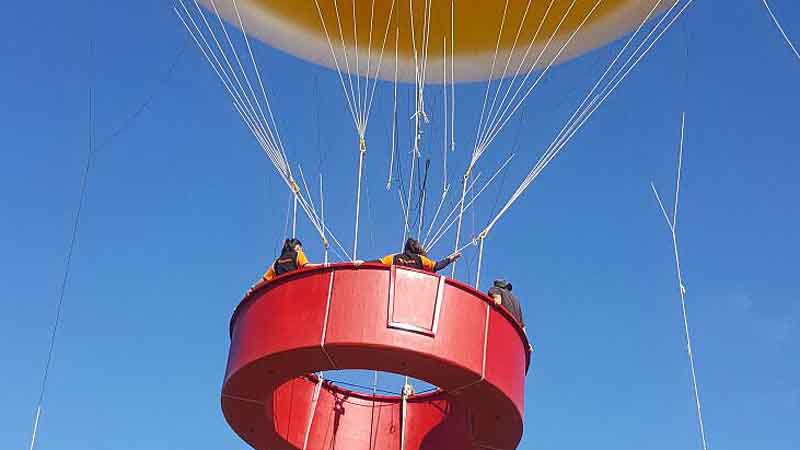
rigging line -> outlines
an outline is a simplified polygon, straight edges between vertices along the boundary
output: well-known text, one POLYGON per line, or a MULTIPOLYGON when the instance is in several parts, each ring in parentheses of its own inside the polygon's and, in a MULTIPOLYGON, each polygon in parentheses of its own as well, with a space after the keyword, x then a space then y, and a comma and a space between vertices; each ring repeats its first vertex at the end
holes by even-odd
POLYGON ((427 232, 425 234, 424 241, 427 241, 430 236, 432 230, 437 221, 440 214, 445 201, 449 192, 445 192, 442 197, 437 208, 433 218, 429 225, 427 232))
POLYGON ((295 193, 294 198, 293 214, 292 229, 292 238, 296 238, 297 213, 298 199, 298 195, 296 194, 295 193))
MULTIPOLYGON (((429 241, 430 243, 426 245, 426 248, 430 247, 431 248, 436 244, 457 221, 458 217, 454 218, 450 221, 451 218, 459 208, 461 202, 458 203, 443 221, 443 222, 434 234, 434 238, 429 241)), ((466 203, 463 209, 465 212, 468 211, 476 199, 488 188, 511 161, 514 158, 515 154, 511 154, 506 160, 495 172, 489 180, 483 186, 473 198, 470 202, 466 203)), ((473 192, 473 188, 478 176, 469 188, 468 192, 473 192)), ((453 252, 457 251, 458 247, 456 247, 453 252)))
POLYGON ((87 97, 87 155, 81 178, 79 198, 73 221, 71 234, 67 252, 62 280, 59 289, 55 317, 53 322, 36 410, 29 450, 34 450, 38 431, 55 347, 64 307, 65 294, 71 270, 71 266, 80 226, 80 219, 85 202, 88 185, 89 177, 96 150, 95 141, 95 48, 96 42, 94 21, 96 6, 94 1, 90 0, 88 5, 90 26, 88 48, 87 73, 88 82, 87 97))
POLYGON ((312 194, 305 179, 302 167, 299 163, 298 168, 301 180, 305 189, 311 208, 316 212, 316 206, 315 206, 312 194))
POLYGON ((243 22, 238 5, 236 0, 232 0, 243 35, 249 55, 250 56, 254 71, 261 90, 264 102, 267 107, 274 131, 277 138, 278 147, 282 154, 285 160, 289 161, 285 154, 285 150, 279 131, 264 83, 262 78, 260 69, 256 61, 244 22, 243 22))
MULTIPOLYGON (((325 212, 324 201, 323 180, 323 176, 321 172, 319 175, 319 193, 321 212, 321 222, 323 231, 323 235, 325 231, 325 212)), ((329 244, 326 237, 324 239, 323 245, 324 247, 324 265, 327 266, 329 262, 329 244)))
MULTIPOLYGON (((385 50, 391 23, 395 12, 395 4, 396 0, 392 0, 387 26, 385 30, 378 65, 375 72, 372 89, 367 106, 364 123, 364 131, 366 131, 368 125, 376 90, 378 83, 377 79, 380 73, 383 63, 385 50)), ((397 29, 398 36, 396 41, 399 41, 399 26, 397 29)), ((396 43, 396 54, 398 52, 396 43)))
MULTIPOLYGON (((487 108, 489 94, 493 81, 496 64, 501 40, 507 17, 507 13, 509 4, 509 0, 506 0, 496 43, 496 47, 489 74, 487 87, 484 96, 483 104, 479 118, 478 128, 476 138, 476 149, 479 141, 485 118, 486 106, 487 108)), ((472 160, 473 162, 475 159, 475 152, 473 149, 472 160)), ((556 0, 551 0, 551 4, 556 0)))
POLYGON ((584 111, 583 117, 565 138, 555 146, 553 148, 553 152, 544 163, 543 165, 538 164, 529 174, 497 215, 487 226, 484 230, 484 234, 488 234, 500 219, 538 176, 541 172, 569 142, 594 113, 627 77, 630 73, 650 51, 653 47, 683 14, 695 0, 688 0, 684 5, 672 18, 662 30, 657 34, 655 38, 616 82, 601 98, 599 94, 593 99, 591 107, 584 111))
POLYGON ((640 51, 666 20, 681 0, 676 0, 670 8, 637 47, 612 77, 610 81, 606 84, 581 113, 581 117, 565 126, 568 130, 560 132, 551 147, 555 148, 571 138, 584 123, 589 119, 594 112, 627 76, 658 41, 663 35, 683 13, 693 0, 688 1, 684 6, 662 30, 644 51, 641 54, 640 51), (638 58, 629 67, 628 65, 637 55, 639 54, 638 58))
POLYGON ((426 84, 427 76, 427 70, 429 58, 430 42, 431 27, 432 21, 431 22, 432 8, 432 0, 428 0, 426 4, 426 9, 425 32, 424 38, 423 59, 422 82, 423 88, 426 84))
MULTIPOLYGON (((373 33, 374 23, 375 4, 375 0, 371 0, 370 19, 370 23, 368 43, 367 50, 368 54, 367 63, 367 68, 365 74, 365 87, 364 94, 365 104, 368 102, 366 101, 369 91, 369 80, 371 72, 372 52, 373 33)), ((366 128, 366 112, 363 120, 366 128)), ((377 86, 377 80, 372 84, 377 86)), ((356 2, 353 1, 354 11, 356 2)), ((389 17, 389 24, 391 21, 391 14, 389 17)), ((389 25, 387 22, 387 30, 389 25)), ((365 112, 368 108, 364 108, 365 112)))
MULTIPOLYGON (((559 132, 556 139, 557 140, 561 137, 582 109, 597 90, 624 53, 639 34, 645 25, 661 5, 664 0, 657 0, 649 12, 645 17, 631 36, 627 40, 623 47, 616 55, 598 80, 586 95, 578 107, 559 132)), ((666 17, 679 2, 675 1, 671 9, 663 16, 666 17)))
POLYGON ((251 109, 247 109, 240 89, 237 89, 227 70, 225 70, 224 66, 196 22, 193 15, 190 13, 183 0, 177 0, 186 15, 186 19, 176 6, 173 9, 208 62, 220 79, 224 86, 231 96, 234 103, 242 111, 246 111, 248 117, 257 122, 256 118, 250 117, 254 114, 251 109), (187 19, 191 22, 194 30, 189 25, 187 19))
MULTIPOLYGON (((685 298, 687 292, 683 281, 678 245, 677 232, 677 209, 673 211, 672 222, 667 212, 653 182, 651 182, 651 187, 670 231, 673 245, 677 281, 679 286, 685 337, 687 348, 687 355, 689 362, 699 430, 702 444, 704 450, 708 449, 707 442, 702 414, 701 404, 691 341, 691 335, 688 323, 688 317, 685 298)), ((678 158, 678 166, 676 180, 675 202, 676 208, 678 203, 680 191, 680 181, 682 169, 682 159, 684 143, 685 117, 685 113, 683 113, 681 127, 681 139, 678 158)))
MULTIPOLYGON (((294 194, 299 204, 311 222, 322 237, 324 234, 319 224, 319 220, 314 210, 310 207, 302 196, 299 191, 291 175, 291 169, 284 155, 280 150, 276 148, 274 142, 270 142, 271 145, 265 145, 264 141, 267 140, 266 136, 259 136, 260 133, 255 132, 255 123, 260 123, 257 116, 252 108, 252 103, 249 102, 249 96, 247 102, 251 105, 252 117, 247 114, 243 114, 244 106, 237 101, 233 102, 237 109, 243 117, 247 125, 251 127, 265 152, 275 165, 281 174, 284 181, 294 194)), ((191 15, 182 0, 179 0, 185 11, 188 17, 192 22, 195 28, 209 49, 211 50, 210 46, 191 15)), ((199 42, 196 36, 186 22, 180 12, 175 9, 182 21, 200 47, 207 59, 211 62, 211 58, 208 58, 208 54, 199 42)), ((227 59, 214 33, 204 15, 195 0, 197 6, 200 14, 203 18, 204 22, 214 38, 226 61, 227 59)), ((215 53, 212 53, 220 68, 224 68, 217 58, 215 53)), ((219 68, 213 64, 211 65, 219 75, 219 68)), ((230 89, 232 84, 223 83, 231 93, 230 89)), ((238 78, 232 68, 234 77, 238 78)), ((244 73, 245 78, 247 79, 246 73, 244 73)), ((242 83, 238 83, 240 87, 242 83)), ((234 98, 236 101, 236 94, 234 98)), ((229 68, 230 63, 228 62, 229 68)))
POLYGON ((418 229, 417 238, 421 240, 422 229, 424 221, 424 214, 425 204, 427 196, 427 182, 429 171, 430 163, 430 159, 426 160, 423 182, 422 180, 421 192, 419 201, 418 205, 418 220, 417 218, 418 229))
POLYGON ((358 121, 356 115, 356 111, 347 89, 342 72, 330 35, 327 25, 318 0, 314 0, 325 36, 331 53, 331 57, 332 57, 345 98, 353 120, 357 127, 358 121))
POLYGON ((479 247, 478 260, 476 272, 476 281, 474 285, 475 289, 480 289, 480 282, 482 263, 483 262, 484 246, 485 239, 480 237, 480 243, 479 247))
MULTIPOLYGON (((670 15, 680 3, 681 0, 675 0, 669 9, 661 18, 642 40, 624 62, 617 70, 606 85, 601 88, 599 96, 605 94, 607 90, 623 72, 644 46, 670 16, 670 15)), ((585 98, 583 103, 578 108, 554 141, 555 142, 562 140, 565 134, 570 132, 577 122, 573 118, 583 106, 586 101, 596 89, 621 56, 633 40, 649 18, 647 16, 637 31, 620 51, 602 76, 595 85, 592 91, 585 98)), ((591 106, 586 106, 582 113, 591 108, 591 106)), ((661 0, 654 7, 653 11, 660 5, 661 0)))
MULTIPOLYGON (((155 100, 158 95, 155 88, 131 114, 126 117, 115 130, 107 135, 97 146, 98 150, 102 149, 109 145, 112 141, 127 130, 141 114, 145 112, 155 100)), ((156 84, 157 88, 163 86, 169 81, 182 60, 184 55, 191 45, 191 39, 186 38, 175 55, 161 79, 156 84)))
POLYGON ((184 11, 194 27, 194 31, 177 8, 173 9, 199 48, 209 64, 217 75, 225 88, 231 96, 235 107, 248 127, 254 135, 264 151, 282 176, 285 177, 286 165, 277 155, 277 151, 272 144, 267 143, 268 139, 264 133, 263 128, 254 111, 246 108, 241 94, 235 87, 227 72, 196 23, 193 17, 182 0, 179 0, 184 11), (202 38, 203 43, 199 42, 202 38))
POLYGON ((448 168, 447 164, 448 160, 449 121, 449 110, 447 76, 448 75, 447 66, 447 38, 443 36, 443 87, 444 125, 443 139, 444 143, 443 148, 443 170, 442 168, 443 179, 442 198, 444 198, 449 190, 448 179, 448 168))
POLYGON ((357 100, 358 104, 360 117, 359 118, 359 131, 362 135, 364 130, 360 127, 363 123, 363 114, 360 113, 364 110, 361 95, 361 80, 360 71, 359 52, 358 29, 356 16, 356 1, 352 1, 353 34, 353 51, 355 58, 355 71, 357 100))
POLYGON ((526 8, 524 12, 519 26, 511 49, 506 60, 506 63, 502 74, 499 79, 499 83, 494 95, 492 103, 489 111, 490 115, 494 109, 501 89, 504 83, 504 80, 507 74, 520 37, 528 16, 530 8, 532 4, 532 0, 528 0, 526 8))
MULTIPOLYGON (((231 0, 237 14, 242 33, 252 60, 253 67, 263 92, 265 102, 269 110, 272 120, 271 127, 269 122, 265 116, 257 95, 239 55, 238 51, 234 45, 214 0, 209 0, 214 10, 221 29, 226 39, 254 101, 257 107, 266 129, 269 131, 271 139, 283 156, 283 160, 287 160, 280 137, 277 132, 277 127, 271 109, 269 101, 261 79, 260 73, 251 49, 249 41, 247 37, 247 30, 241 18, 236 0, 231 0)), ((195 4, 200 8, 195 0, 195 4)))
POLYGON ((800 53, 791 40, 766 0, 762 0, 764 5, 772 20, 773 21, 783 37, 785 41, 790 48, 798 59, 800 61, 800 53))
POLYGON ((277 142, 273 133, 269 126, 251 83, 242 63, 222 20, 219 12, 215 4, 214 0, 210 0, 220 24, 224 35, 230 47, 236 62, 241 70, 241 73, 250 92, 249 96, 240 81, 236 71, 231 64, 224 49, 218 39, 216 34, 207 19, 206 15, 203 11, 197 0, 193 0, 199 15, 202 19, 218 48, 220 53, 228 66, 238 85, 245 97, 253 113, 267 132, 273 142, 277 142), (256 106, 260 115, 260 119, 257 113, 256 106), (256 107, 252 106, 255 101, 256 107))
MULTIPOLYGON (((555 0, 551 0, 540 21, 536 31, 527 47, 525 52, 517 67, 516 71, 509 84, 501 104, 504 104, 510 91, 520 74, 524 65, 527 60, 529 55, 541 32, 546 21, 549 16, 553 6, 555 4, 555 0)), ((479 143, 482 139, 481 138, 489 124, 486 122, 485 127, 482 121, 477 131, 474 153, 480 149, 479 143)), ((534 71, 542 54, 549 46, 550 41, 549 39, 545 46, 543 47, 534 63, 527 72, 529 73, 534 71)), ((557 33, 558 29, 555 30, 557 33)))
POLYGON ((391 150, 389 171, 386 186, 386 191, 391 189, 396 151, 397 145, 397 124, 398 94, 398 68, 399 28, 399 24, 396 28, 395 55, 395 62, 393 96, 392 134, 391 137, 391 150))
MULTIPOLYGON (((334 7, 336 14, 338 30, 339 30, 341 44, 350 91, 353 103, 356 107, 356 111, 360 111, 360 104, 356 104, 356 96, 354 89, 352 78, 353 76, 351 72, 347 50, 338 5, 338 0, 333 0, 334 7)), ((359 119, 360 115, 355 112, 356 120, 356 127, 360 132, 361 126, 359 119)), ((355 50, 357 54, 357 44, 355 50)))
POLYGON ((294 196, 290 193, 287 205, 286 217, 284 231, 283 236, 284 234, 284 239, 288 238, 288 230, 294 196))
MULTIPOLYGON (((507 160, 501 165, 493 175, 473 197, 464 207, 464 211, 468 211, 473 204, 480 196, 494 181, 510 162, 514 158, 515 154, 511 154, 507 160)), ((434 238, 429 245, 430 249, 441 239, 443 238, 446 233, 453 225, 458 218, 454 218, 441 232, 437 231, 434 238)), ((450 215, 444 221, 443 226, 450 219, 450 215)), ((457 247, 453 252, 459 251, 457 247)))
POLYGON ((506 115, 509 109, 516 99, 516 97, 532 72, 529 72, 525 79, 518 89, 497 120, 493 124, 491 132, 487 135, 482 148, 486 148, 498 135, 521 106, 533 92, 558 59, 563 52, 569 46, 580 31, 604 0, 597 0, 593 7, 577 27, 551 60, 532 85, 528 89, 513 109, 506 115))
POLYGON ((353 260, 355 261, 357 257, 359 230, 360 208, 362 187, 363 169, 366 150, 363 144, 363 138, 359 153, 357 189, 355 219, 354 241, 353 246, 353 260))
POLYGON ((451 114, 450 116, 451 124, 450 128, 451 132, 451 151, 454 152, 456 147, 455 136, 455 119, 456 111, 455 88, 455 28, 454 11, 455 7, 454 0, 451 0, 451 44, 450 48, 451 50, 451 64, 450 68, 451 74, 451 114))

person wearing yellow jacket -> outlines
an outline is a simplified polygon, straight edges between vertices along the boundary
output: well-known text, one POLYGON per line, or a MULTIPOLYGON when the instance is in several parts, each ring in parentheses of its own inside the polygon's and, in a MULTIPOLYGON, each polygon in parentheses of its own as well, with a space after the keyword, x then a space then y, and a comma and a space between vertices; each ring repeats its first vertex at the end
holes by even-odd
POLYGON ((462 256, 458 251, 442 260, 435 262, 428 257, 426 252, 421 244, 415 239, 409 237, 406 242, 402 253, 388 255, 380 259, 369 262, 378 262, 387 265, 395 265, 413 268, 430 272, 437 272, 443 269, 462 256))

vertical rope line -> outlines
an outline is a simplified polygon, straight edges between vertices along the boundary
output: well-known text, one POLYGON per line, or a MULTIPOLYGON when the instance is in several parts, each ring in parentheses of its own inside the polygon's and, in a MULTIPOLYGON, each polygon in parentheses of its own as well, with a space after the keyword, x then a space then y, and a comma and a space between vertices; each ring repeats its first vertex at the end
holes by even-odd
POLYGON ((484 250, 484 243, 485 239, 481 236, 480 241, 477 267, 476 272, 476 276, 475 289, 480 289, 480 283, 482 263, 484 250))
POLYGON ((72 226, 72 230, 66 258, 63 277, 59 290, 55 317, 53 322, 36 410, 29 450, 34 450, 38 432, 53 356, 64 307, 65 294, 70 274, 72 260, 78 236, 81 215, 85 201, 87 191, 90 172, 95 153, 95 94, 94 90, 95 76, 95 27, 94 20, 96 5, 95 0, 89 0, 88 4, 89 14, 89 32, 87 74, 88 81, 87 100, 87 155, 81 179, 80 192, 77 206, 72 226))
POLYGON ((685 299, 686 289, 683 280, 678 246, 677 229, 677 209, 679 200, 683 153, 685 135, 684 131, 685 127, 685 114, 683 112, 681 126, 681 140, 678 155, 678 166, 676 178, 675 205, 671 221, 655 186, 651 181, 651 187, 670 231, 673 245, 676 273, 681 301, 684 330, 694 396, 699 429, 703 450, 708 450, 707 442, 702 414, 701 404, 692 348, 690 331, 688 323, 688 317, 685 299))
POLYGON ((292 238, 296 238, 297 215, 298 198, 298 194, 294 194, 293 212, 292 227, 292 238))
POLYGON ((451 0, 451 37, 450 41, 451 57, 451 64, 450 68, 451 74, 451 114, 450 116, 451 124, 450 128, 451 132, 451 151, 455 152, 455 116, 456 112, 455 89, 455 30, 454 11, 455 7, 454 0, 451 0))
POLYGON ((324 263, 327 267, 329 260, 329 244, 326 237, 324 237, 325 229, 325 212, 324 201, 323 180, 323 176, 320 172, 319 179, 319 191, 320 195, 321 215, 321 221, 323 232, 324 259, 324 263))
POLYGON ((363 167, 366 150, 363 146, 359 152, 358 175, 357 196, 356 201, 355 224, 354 236, 353 253, 352 255, 354 262, 357 258, 358 243, 359 233, 360 206, 362 189, 363 167))
POLYGON ((392 124, 391 147, 390 163, 388 176, 386 186, 386 190, 390 190, 393 179, 393 173, 397 143, 397 127, 398 93, 399 42, 399 24, 396 28, 395 55, 394 83, 393 90, 393 107, 392 124))

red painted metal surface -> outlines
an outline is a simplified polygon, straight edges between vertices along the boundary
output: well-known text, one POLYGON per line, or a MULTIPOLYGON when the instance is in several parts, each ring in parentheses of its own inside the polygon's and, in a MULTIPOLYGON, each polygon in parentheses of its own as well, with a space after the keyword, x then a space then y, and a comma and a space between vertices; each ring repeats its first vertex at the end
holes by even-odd
POLYGON ((515 449, 522 435, 524 402, 524 380, 530 360, 528 340, 517 322, 502 308, 496 307, 486 295, 456 281, 410 269, 369 264, 359 265, 342 264, 291 272, 256 290, 235 310, 231 323, 231 347, 222 393, 222 410, 231 427, 254 448, 261 450, 326 450, 332 448, 376 450, 432 450, 515 449), (410 397, 404 407, 401 397, 372 396, 347 391, 306 374, 337 369, 369 369, 408 375, 439 387, 441 391, 410 397))

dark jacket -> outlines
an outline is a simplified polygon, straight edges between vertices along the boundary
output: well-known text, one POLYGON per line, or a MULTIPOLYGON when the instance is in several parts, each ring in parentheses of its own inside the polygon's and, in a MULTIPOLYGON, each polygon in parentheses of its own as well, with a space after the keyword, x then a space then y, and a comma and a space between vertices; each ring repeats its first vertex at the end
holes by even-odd
POLYGON ((493 286, 488 292, 488 296, 492 297, 496 294, 501 296, 502 304, 520 324, 524 329, 525 325, 520 304, 516 297, 510 290, 493 286))

